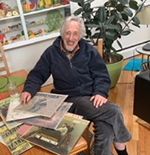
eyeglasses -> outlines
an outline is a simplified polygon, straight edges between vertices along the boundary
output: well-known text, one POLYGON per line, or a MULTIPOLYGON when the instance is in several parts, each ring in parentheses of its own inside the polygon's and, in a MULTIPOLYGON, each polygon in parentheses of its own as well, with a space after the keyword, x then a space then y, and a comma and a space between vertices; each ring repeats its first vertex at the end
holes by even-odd
POLYGON ((6 87, 9 82, 9 80, 7 76, 3 76, 6 80, 6 84, 5 82, 4 86, 0 87, 0 90, 6 87))

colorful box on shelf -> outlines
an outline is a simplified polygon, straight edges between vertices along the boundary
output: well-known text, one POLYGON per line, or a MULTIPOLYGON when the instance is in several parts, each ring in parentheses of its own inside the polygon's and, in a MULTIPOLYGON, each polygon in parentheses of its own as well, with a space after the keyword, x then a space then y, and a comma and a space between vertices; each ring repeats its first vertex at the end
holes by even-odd
POLYGON ((36 4, 34 3, 30 3, 32 4, 26 4, 22 5, 23 11, 24 12, 26 12, 24 13, 32 11, 36 8, 36 4))

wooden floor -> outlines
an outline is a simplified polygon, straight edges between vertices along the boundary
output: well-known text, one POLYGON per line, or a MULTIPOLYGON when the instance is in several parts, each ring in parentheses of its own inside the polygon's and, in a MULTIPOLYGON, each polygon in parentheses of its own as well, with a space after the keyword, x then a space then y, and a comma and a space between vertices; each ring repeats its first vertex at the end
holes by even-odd
MULTIPOLYGON (((137 117, 133 115, 133 109, 134 81, 134 75, 138 72, 127 71, 123 71, 122 69, 121 75, 119 79, 118 83, 114 88, 110 89, 109 94, 109 100, 120 106, 121 109, 124 117, 125 124, 132 136, 132 140, 126 144, 129 155, 150 155, 150 130, 141 125, 136 122, 137 118, 137 117)), ((46 86, 41 89, 44 91, 49 92, 51 88, 51 86, 46 86)), ((125 59, 123 63, 123 67, 126 64, 129 59, 125 59)), ((114 149, 112 149, 113 154, 116 155, 117 155, 114 149)), ((138 56, 136 57, 140 57, 142 56, 138 56)))

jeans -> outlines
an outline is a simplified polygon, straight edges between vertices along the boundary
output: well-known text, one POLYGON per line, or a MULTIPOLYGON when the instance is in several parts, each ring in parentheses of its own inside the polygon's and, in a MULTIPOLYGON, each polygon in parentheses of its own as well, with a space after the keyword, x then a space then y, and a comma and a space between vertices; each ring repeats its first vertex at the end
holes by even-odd
POLYGON ((122 143, 129 141, 131 139, 131 135, 130 134, 126 128, 124 124, 124 122, 122 114, 120 108, 116 105, 110 102, 108 102, 100 107, 96 108, 94 107, 92 102, 90 100, 90 96, 80 96, 76 97, 70 97, 66 99, 66 102, 72 102, 73 104, 69 110, 69 112, 74 113, 80 115, 82 115, 84 119, 86 119, 94 123, 94 130, 95 136, 94 149, 95 155, 111 155, 110 148, 110 147, 113 142, 117 142, 122 143))

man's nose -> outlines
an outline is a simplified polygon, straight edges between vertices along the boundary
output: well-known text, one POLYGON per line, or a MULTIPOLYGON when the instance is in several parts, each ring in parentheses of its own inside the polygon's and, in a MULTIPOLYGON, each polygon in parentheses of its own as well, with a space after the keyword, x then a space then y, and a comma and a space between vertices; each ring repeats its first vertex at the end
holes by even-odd
POLYGON ((75 35, 71 34, 70 33, 69 40, 73 40, 74 36, 75 35))

